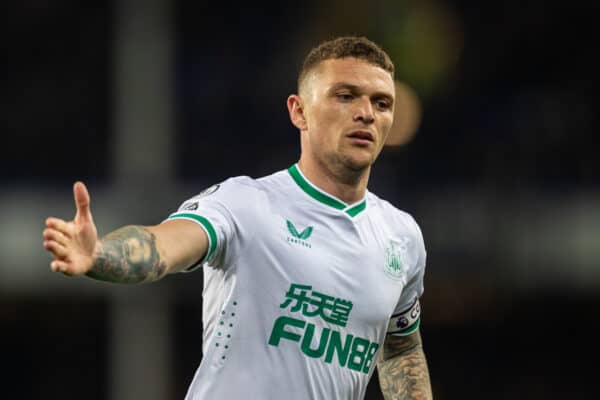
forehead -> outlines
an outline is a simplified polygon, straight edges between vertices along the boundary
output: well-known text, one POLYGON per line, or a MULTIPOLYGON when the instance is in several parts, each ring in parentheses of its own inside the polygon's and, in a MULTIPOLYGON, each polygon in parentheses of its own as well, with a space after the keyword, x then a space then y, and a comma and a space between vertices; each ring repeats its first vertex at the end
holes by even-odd
POLYGON ((382 68, 363 60, 355 58, 343 58, 341 59, 329 59, 323 61, 313 68, 307 77, 308 84, 318 91, 325 91, 334 86, 340 84, 346 84, 359 87, 366 91, 383 92, 393 96, 394 92, 394 83, 390 73, 382 68))

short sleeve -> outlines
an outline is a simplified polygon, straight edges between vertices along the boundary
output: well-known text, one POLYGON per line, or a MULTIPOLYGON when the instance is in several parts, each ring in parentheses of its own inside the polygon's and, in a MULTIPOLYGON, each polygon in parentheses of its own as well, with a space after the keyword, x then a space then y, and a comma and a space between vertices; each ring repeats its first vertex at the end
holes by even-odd
POLYGON ((416 233, 415 237, 416 241, 414 249, 416 262, 409 275, 406 286, 403 290, 398 303, 388 325, 388 334, 404 336, 413 332, 419 327, 421 314, 421 310, 419 300, 424 291, 424 278, 426 262, 426 251, 422 234, 420 229, 417 224, 413 221, 416 233))
POLYGON ((207 265, 215 268, 222 267, 225 253, 235 234, 235 220, 231 212, 232 204, 238 196, 235 181, 229 179, 221 183, 212 186, 193 197, 183 202, 176 212, 172 213, 166 220, 185 219, 198 223, 205 232, 209 242, 207 252, 203 259, 182 272, 189 272, 203 265, 207 265))

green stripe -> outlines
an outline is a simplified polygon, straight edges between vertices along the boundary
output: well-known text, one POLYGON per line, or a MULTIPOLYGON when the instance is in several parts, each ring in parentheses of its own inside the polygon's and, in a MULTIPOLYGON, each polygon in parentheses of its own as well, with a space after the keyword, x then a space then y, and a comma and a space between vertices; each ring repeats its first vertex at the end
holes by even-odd
POLYGON ((188 219, 192 219, 198 222, 205 228, 208 233, 209 241, 209 248, 208 252, 206 256, 202 261, 202 262, 210 260, 216 248, 217 244, 217 239, 216 232, 214 228, 210 222, 205 218, 201 216, 195 214, 189 213, 180 213, 171 215, 168 219, 175 219, 179 218, 188 219))
POLYGON ((359 203, 349 208, 346 204, 316 189, 303 177, 296 164, 287 169, 293 179, 303 191, 316 200, 327 205, 339 210, 342 210, 350 216, 353 217, 366 209, 366 199, 359 203))
POLYGON ((420 322, 420 317, 416 322, 405 330, 396 332, 394 332, 391 334, 397 335, 406 336, 414 332, 419 328, 420 322))
POLYGON ((363 211, 366 207, 366 199, 360 203, 346 210, 345 212, 352 217, 356 216, 358 214, 363 211))
POLYGON ((318 201, 335 208, 341 210, 346 209, 346 204, 343 203, 334 198, 327 195, 317 190, 307 182, 298 169, 296 164, 287 169, 290 174, 299 187, 309 195, 318 201))

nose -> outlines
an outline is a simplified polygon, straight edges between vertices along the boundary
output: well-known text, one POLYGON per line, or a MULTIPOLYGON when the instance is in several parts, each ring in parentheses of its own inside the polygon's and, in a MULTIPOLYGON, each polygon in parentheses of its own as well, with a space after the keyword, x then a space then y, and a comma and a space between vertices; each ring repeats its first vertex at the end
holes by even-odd
POLYGON ((370 124, 374 122, 374 117, 373 106, 369 98, 361 97, 360 101, 356 101, 357 107, 354 114, 353 120, 356 122, 361 121, 366 124, 370 124))

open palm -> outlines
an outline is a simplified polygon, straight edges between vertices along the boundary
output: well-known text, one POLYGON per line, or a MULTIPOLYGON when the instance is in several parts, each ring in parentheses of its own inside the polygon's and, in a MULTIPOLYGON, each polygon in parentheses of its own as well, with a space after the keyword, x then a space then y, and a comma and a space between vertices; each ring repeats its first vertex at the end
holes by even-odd
POLYGON ((76 207, 76 215, 72 221, 67 221, 57 218, 51 217, 46 220, 46 228, 43 232, 44 248, 53 255, 54 259, 51 263, 52 271, 64 273, 68 275, 81 275, 87 273, 92 267, 94 263, 94 252, 98 242, 97 230, 90 210, 90 197, 86 187, 82 182, 76 182, 73 187, 74 198, 76 207))

